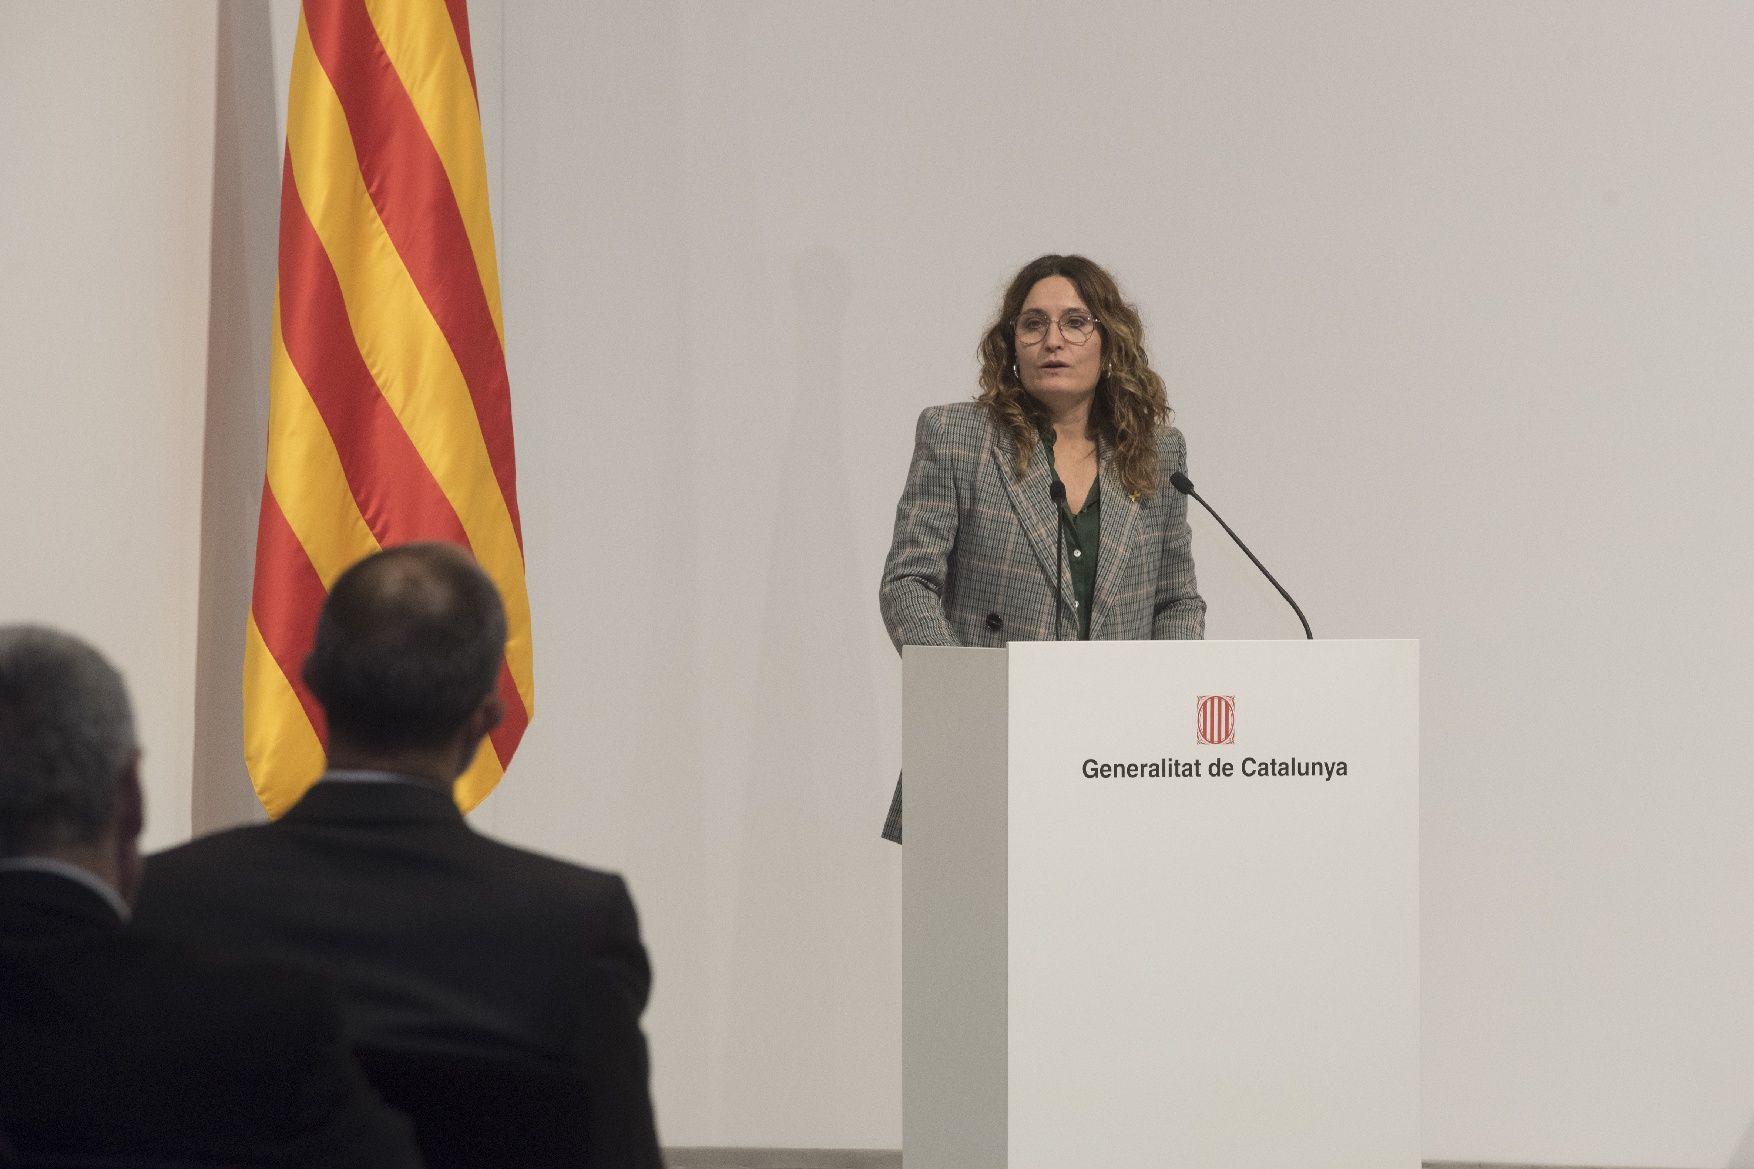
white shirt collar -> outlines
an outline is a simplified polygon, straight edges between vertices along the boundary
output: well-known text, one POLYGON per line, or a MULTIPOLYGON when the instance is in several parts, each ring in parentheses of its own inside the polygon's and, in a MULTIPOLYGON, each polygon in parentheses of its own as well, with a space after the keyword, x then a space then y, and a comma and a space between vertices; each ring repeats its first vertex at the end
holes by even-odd
POLYGON ((411 776, 395 772, 365 769, 326 770, 319 778, 319 782, 336 782, 351 783, 374 782, 395 782, 430 788, 430 782, 411 776))

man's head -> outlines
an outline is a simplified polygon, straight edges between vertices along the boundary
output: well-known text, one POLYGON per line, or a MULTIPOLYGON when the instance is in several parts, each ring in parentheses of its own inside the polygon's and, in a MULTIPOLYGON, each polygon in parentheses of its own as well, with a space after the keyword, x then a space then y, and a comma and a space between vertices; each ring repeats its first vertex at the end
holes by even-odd
POLYGON ((463 549, 445 543, 413 543, 379 552, 353 565, 333 584, 319 619, 314 646, 303 667, 304 680, 325 711, 329 725, 331 763, 336 763, 338 750, 370 760, 430 754, 462 756, 449 780, 466 768, 480 740, 498 722, 501 712, 495 693, 506 641, 506 617, 495 585, 463 549))
POLYGON ((96 650, 71 636, 35 625, 0 626, 0 857, 49 856, 81 864, 112 883, 127 898, 138 881, 137 841, 142 820, 138 770, 139 753, 129 700, 119 674, 96 650))

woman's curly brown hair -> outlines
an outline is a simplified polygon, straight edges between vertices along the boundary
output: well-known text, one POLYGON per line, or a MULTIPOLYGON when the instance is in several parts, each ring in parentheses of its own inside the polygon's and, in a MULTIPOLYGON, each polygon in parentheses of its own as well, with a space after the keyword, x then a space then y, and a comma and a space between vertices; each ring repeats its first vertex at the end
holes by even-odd
POLYGON ((1097 384, 1090 423, 1099 440, 1111 448, 1123 487, 1135 498, 1155 492, 1160 467, 1156 447, 1157 430, 1170 416, 1163 379, 1151 368, 1143 342, 1143 325, 1136 308, 1125 302, 1113 278, 1097 264, 1081 255, 1049 255, 1034 260, 1017 273, 1006 291, 997 316, 979 344, 981 394, 978 399, 1009 434, 1016 451, 1016 471, 1020 476, 1027 471, 1037 440, 1037 422, 1046 416, 1043 406, 1025 391, 1017 374, 1015 328, 1025 298, 1038 281, 1056 275, 1068 278, 1097 322, 1103 346, 1104 370, 1097 384))

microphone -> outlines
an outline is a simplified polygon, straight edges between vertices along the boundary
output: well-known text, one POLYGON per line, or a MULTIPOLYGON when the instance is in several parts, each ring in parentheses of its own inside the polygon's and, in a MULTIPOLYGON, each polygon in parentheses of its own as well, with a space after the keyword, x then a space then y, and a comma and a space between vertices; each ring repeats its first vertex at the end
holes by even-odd
POLYGON ((1064 602, 1062 580, 1063 548, 1063 517, 1061 508, 1066 498, 1066 490, 1063 483, 1056 478, 1050 483, 1049 492, 1055 516, 1056 564, 1054 580, 1055 590, 1055 641, 1062 640, 1061 630, 1064 602))
POLYGON ((1195 490, 1193 484, 1184 473, 1177 471, 1170 476, 1170 481, 1177 491, 1193 498, 1209 513, 1286 601, 1290 604, 1300 621, 1307 639, 1314 639, 1309 624, 1302 611, 1295 601, 1230 527, 1195 490))

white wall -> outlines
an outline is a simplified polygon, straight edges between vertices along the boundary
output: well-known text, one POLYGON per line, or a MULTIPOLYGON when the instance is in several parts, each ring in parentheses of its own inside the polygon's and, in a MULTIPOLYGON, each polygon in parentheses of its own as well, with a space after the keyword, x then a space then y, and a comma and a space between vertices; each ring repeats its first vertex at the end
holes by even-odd
MULTIPOLYGON (((499 236, 537 649, 538 715, 511 774, 476 822, 512 839, 629 873, 659 975, 650 1021, 664 1137, 676 1144, 894 1145, 899 1138, 898 854, 875 837, 898 757, 898 669, 875 612, 875 586, 917 409, 972 392, 974 342, 1009 272, 1039 251, 1080 249, 1112 266, 1144 311, 1202 487, 1300 598, 1320 636, 1415 636, 1424 640, 1425 1154, 1434 1159, 1752 1167, 1754 806, 1744 734, 1754 689, 1749 623, 1737 603, 1754 566, 1740 449, 1754 429, 1753 10, 1721 4, 1276 4, 570 4, 474 5, 499 236)), ((4 270, 6 344, 9 499, 34 500, 65 467, 150 445, 156 495, 100 474, 53 498, 68 520, 8 506, 3 533, 35 566, 5 575, 6 604, 84 628, 154 675, 149 735, 189 753, 192 532, 209 531, 203 621, 230 588, 211 549, 217 508, 254 506, 248 468, 210 477, 200 517, 188 467, 202 420, 174 331, 137 316, 206 294, 205 222, 121 267, 160 297, 120 297, 97 337, 62 320, 94 303, 89 280, 54 313, 33 307, 71 249, 109 263, 143 241, 90 234, 141 206, 140 186, 84 185, 91 212, 8 176, 7 243, 37 260, 4 270), (155 403, 114 404, 121 385, 155 403)), ((114 119, 85 104, 17 110, 92 56, 87 25, 51 44, 61 18, 34 8, 6 18, 44 47, 22 57, 4 37, 8 159, 104 154, 114 119)), ((1291 637, 1296 621, 1211 524, 1196 516, 1196 549, 1214 637, 1291 637)), ((175 104, 185 71, 166 70, 125 116, 175 104)), ((161 175, 160 221, 176 223, 179 172, 161 175)))
MULTIPOLYGON (((1009 271, 1040 250, 1081 249, 1111 264, 1145 309, 1202 486, 1295 590, 1323 636, 1418 636, 1425 640, 1426 1150, 1433 1157, 1681 1165, 1754 1164, 1739 1144, 1754 1112, 1753 1004, 1747 994, 1754 803, 1739 737, 1751 698, 1748 623, 1731 602, 1749 567, 1746 478, 1733 451, 1750 433, 1750 79, 1754 16, 1744 9, 1639 5, 1143 5, 710 5, 508 7, 503 251, 542 661, 544 718, 494 813, 518 837, 628 867, 642 892, 663 981, 653 1019, 668 1132, 680 1141, 885 1144, 895 1139, 894 857, 871 839, 896 757, 896 670, 875 614, 873 592, 917 408, 972 392, 974 341, 1009 271), (594 750, 600 764, 563 795, 548 787, 594 750)), ((1214 637, 1290 636, 1295 619, 1208 522, 1197 542, 1214 637)))
POLYGON ((0 548, 0 620, 49 622, 89 638, 110 656, 130 683, 143 742, 150 845, 172 843, 189 835, 200 531, 215 83, 215 15, 211 1, 152 5, 0 4, 0 400, 0 548))

